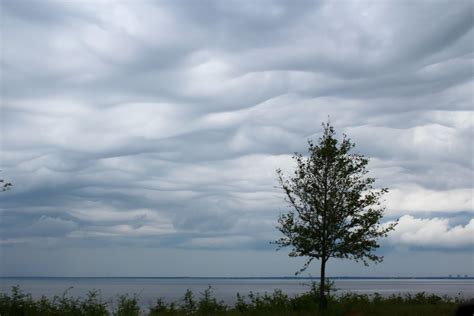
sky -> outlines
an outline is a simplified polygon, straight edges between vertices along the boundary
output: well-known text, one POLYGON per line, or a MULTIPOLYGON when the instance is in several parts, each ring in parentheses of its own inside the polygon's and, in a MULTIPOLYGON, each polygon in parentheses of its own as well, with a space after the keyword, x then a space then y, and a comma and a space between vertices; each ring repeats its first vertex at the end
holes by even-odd
MULTIPOLYGON (((0 178, 13 182, 12 190, 0 193, 0 276, 290 276, 300 269, 305 259, 289 258, 286 250, 277 251, 271 242, 281 237, 275 226, 279 215, 289 210, 277 181, 276 168, 290 173, 294 165, 291 157, 294 152, 307 153, 307 139, 318 140, 328 116, 338 135, 347 134, 356 145, 355 151, 371 158, 368 168, 377 188, 388 187, 383 224, 399 219, 398 228, 382 241, 377 253, 385 257, 384 263, 367 267, 359 263, 330 259, 327 270, 328 276, 421 276, 474 275, 473 69, 474 33, 474 5, 472 1, 144 1, 65 1, 1 0, 0 178)), ((318 276, 319 266, 315 261, 303 275, 318 276)))

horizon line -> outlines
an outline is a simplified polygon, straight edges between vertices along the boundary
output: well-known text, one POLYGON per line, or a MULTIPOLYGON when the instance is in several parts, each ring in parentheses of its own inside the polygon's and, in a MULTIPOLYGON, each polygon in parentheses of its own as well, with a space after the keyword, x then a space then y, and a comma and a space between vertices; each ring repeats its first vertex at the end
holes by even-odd
MULTIPOLYGON (((287 279, 318 280, 319 276, 0 276, 0 279, 73 279, 71 278, 78 279, 237 279, 263 279, 287 279)), ((466 275, 459 275, 444 276, 330 276, 326 279, 474 279, 474 276, 466 275)))

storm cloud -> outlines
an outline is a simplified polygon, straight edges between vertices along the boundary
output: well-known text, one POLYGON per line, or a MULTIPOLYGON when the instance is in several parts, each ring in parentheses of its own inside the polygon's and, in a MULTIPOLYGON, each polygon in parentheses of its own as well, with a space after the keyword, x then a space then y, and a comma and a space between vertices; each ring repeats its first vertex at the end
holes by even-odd
MULTIPOLYGON (((398 248, 457 253, 460 257, 473 250, 473 94, 474 8, 471 1, 371 1, 367 2, 329 1, 52 1, 1 1, 1 177, 15 184, 12 190, 1 193, 0 242, 4 253, 2 274, 42 273, 24 264, 19 272, 12 267, 34 249, 41 257, 53 249, 82 249, 78 253, 115 247, 155 249, 181 259, 191 249, 195 258, 221 252, 274 251, 269 242, 277 238, 276 218, 288 209, 277 186, 275 169, 292 170, 292 152, 305 152, 308 139, 317 139, 322 131, 321 123, 329 118, 340 137, 345 132, 356 144, 356 151, 370 157, 370 175, 377 178, 377 187, 388 187, 386 222, 400 218, 399 229, 389 236, 384 249, 396 258, 398 248)), ((170 264, 159 273, 200 273, 198 268, 189 272, 173 270, 170 264)), ((229 264, 229 273, 252 274, 251 268, 246 272, 229 264)), ((474 273, 468 261, 458 273, 474 273)), ((293 266, 274 273, 293 273, 293 266)))

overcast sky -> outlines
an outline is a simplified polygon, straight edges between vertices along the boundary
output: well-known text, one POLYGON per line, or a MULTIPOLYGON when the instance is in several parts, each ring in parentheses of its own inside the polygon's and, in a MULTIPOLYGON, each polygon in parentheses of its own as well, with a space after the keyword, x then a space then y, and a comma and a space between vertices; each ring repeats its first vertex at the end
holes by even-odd
MULTIPOLYGON (((287 257, 287 251, 276 252, 269 242, 281 237, 275 228, 279 213, 289 211, 277 182, 275 169, 292 170, 291 153, 307 151, 307 139, 318 139, 322 130, 321 123, 329 117, 338 134, 346 133, 356 144, 356 151, 371 158, 369 167, 378 187, 388 187, 385 222, 401 219, 396 231, 381 243, 385 263, 371 267, 334 260, 329 262, 329 275, 474 275, 473 136, 473 99, 474 3, 470 1, 56 1, 1 0, 1 177, 14 183, 11 191, 0 193, 0 275, 111 276, 263 276, 293 275, 304 261, 287 257)), ((318 276, 317 261, 305 273, 318 276)))

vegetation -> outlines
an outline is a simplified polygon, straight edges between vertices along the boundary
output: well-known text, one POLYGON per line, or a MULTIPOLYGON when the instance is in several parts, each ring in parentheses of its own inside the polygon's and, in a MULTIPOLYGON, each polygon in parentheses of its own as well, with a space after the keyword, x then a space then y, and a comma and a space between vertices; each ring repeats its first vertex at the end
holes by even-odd
MULTIPOLYGON (((262 295, 251 293, 246 296, 238 294, 234 307, 227 306, 213 297, 211 287, 207 288, 197 300, 191 290, 187 291, 181 301, 168 303, 160 298, 146 311, 140 310, 139 297, 123 295, 119 297, 115 307, 111 304, 104 303, 96 291, 89 292, 85 298, 81 299, 68 297, 66 291, 62 296, 49 299, 45 297, 35 300, 28 294, 24 294, 18 286, 12 288, 11 294, 0 294, 0 315, 5 316, 130 316, 146 315, 150 316, 171 315, 176 316, 193 315, 204 316, 219 315, 228 316, 251 315, 286 315, 291 316, 320 315, 318 295, 319 287, 315 282, 310 291, 303 294, 291 297, 277 290, 270 294, 266 293, 262 295)), ((431 315, 436 316, 453 315, 458 305, 464 302, 459 298, 451 298, 422 293, 414 295, 394 295, 385 298, 378 294, 370 295, 365 295, 350 293, 337 296, 328 293, 327 298, 330 302, 328 309, 323 314, 327 316, 348 315, 368 316, 377 315, 431 315)))
POLYGON ((373 189, 374 178, 366 177, 368 160, 363 155, 350 153, 355 146, 345 134, 340 144, 336 138, 334 129, 329 123, 323 124, 324 132, 317 145, 309 140, 309 157, 296 153, 293 157, 296 163, 294 174, 288 178, 284 177, 281 170, 277 170, 280 184, 286 195, 287 200, 292 210, 280 216, 278 229, 285 236, 274 242, 281 247, 291 246, 290 256, 301 256, 309 258, 299 273, 304 271, 314 259, 320 260, 320 309, 326 309, 327 301, 324 289, 326 264, 329 258, 355 259, 367 265, 368 261, 381 262, 383 258, 373 253, 379 246, 376 239, 386 236, 389 231, 393 230, 396 223, 385 226, 380 225, 380 220, 383 216, 384 208, 381 203, 381 196, 389 190, 385 188, 378 190, 373 189))

